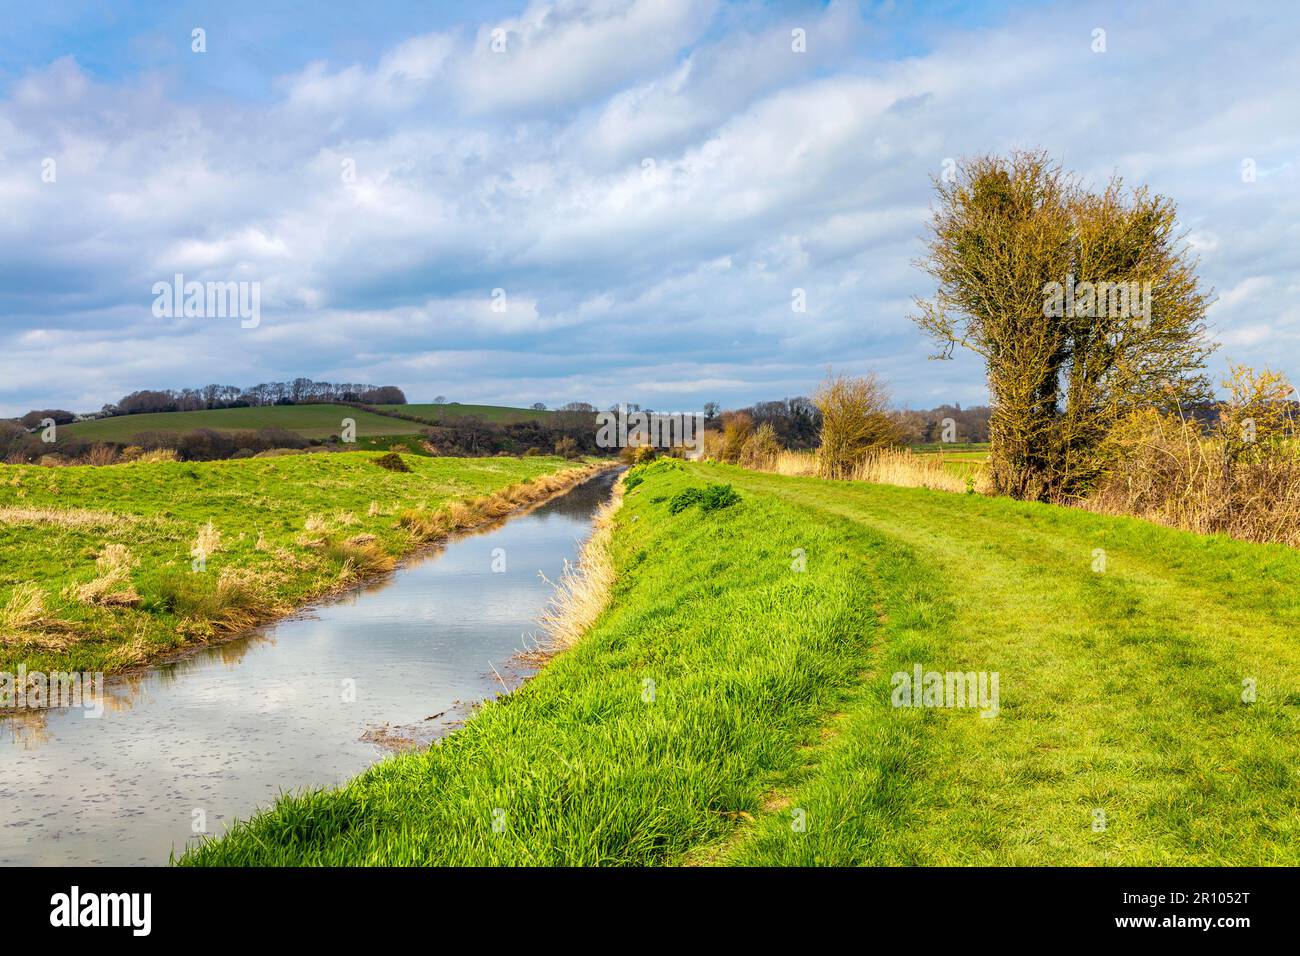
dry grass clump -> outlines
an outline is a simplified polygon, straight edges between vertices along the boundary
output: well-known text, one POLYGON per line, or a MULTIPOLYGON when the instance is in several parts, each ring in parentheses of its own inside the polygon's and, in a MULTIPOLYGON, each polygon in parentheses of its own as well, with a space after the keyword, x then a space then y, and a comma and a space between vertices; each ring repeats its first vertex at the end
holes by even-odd
POLYGON ((358 535, 344 541, 328 541, 322 550, 326 556, 342 565, 341 581, 345 582, 390 571, 394 568, 396 561, 377 541, 373 535, 358 535))
POLYGON ((194 544, 191 549, 191 554, 197 557, 205 558, 222 550, 222 544, 221 533, 210 519, 200 530, 194 544))
MULTIPOLYGON (((987 483, 982 474, 975 479, 973 487, 968 487, 966 479, 947 471, 940 456, 921 455, 905 449, 877 449, 862 459, 849 471, 842 475, 845 479, 956 492, 974 491, 985 493, 987 483)), ((825 474, 817 451, 783 451, 775 459, 769 471, 788 476, 812 476, 825 474)))
POLYGON ((445 510, 431 511, 419 508, 404 509, 398 516, 397 523, 419 541, 430 541, 443 536, 453 530, 445 510))
POLYGON ((1232 365, 1224 382, 1229 398, 1220 406, 1218 421, 1208 431, 1195 421, 1149 408, 1131 414, 1112 431, 1107 441, 1108 468, 1096 491, 1083 502, 1086 508, 1106 513, 1127 514, 1201 533, 1222 533, 1247 540, 1300 546, 1300 429, 1290 400, 1295 391, 1282 374, 1232 365))
POLYGON ((220 572, 215 588, 208 589, 202 574, 180 574, 163 585, 163 594, 174 610, 182 619, 182 631, 193 634, 231 633, 243 630, 273 618, 285 610, 272 594, 268 583, 254 569, 229 567, 220 572))
POLYGON ((38 626, 46 621, 44 593, 39 586, 31 582, 26 582, 16 586, 11 593, 8 601, 0 610, 0 633, 24 631, 38 626))
POLYGON ((71 625, 52 616, 46 608, 44 591, 34 582, 24 582, 13 589, 8 600, 0 609, 0 646, 25 646, 43 650, 63 650, 75 641, 71 625))
POLYGON ((70 587, 65 596, 84 604, 108 607, 127 607, 139 605, 141 597, 130 584, 130 570, 137 563, 125 546, 121 544, 108 544, 95 561, 99 575, 85 584, 70 587))
POLYGON ((175 449, 165 448, 161 448, 143 452, 135 459, 136 463, 145 464, 150 464, 168 462, 176 462, 180 460, 179 454, 175 449))
POLYGON ((566 560, 564 570, 547 607, 539 619, 545 634, 544 652, 553 654, 573 646, 590 628, 608 604, 615 579, 615 574, 610 546, 614 528, 614 516, 622 504, 623 484, 621 480, 615 485, 614 494, 597 512, 593 520, 593 532, 583 546, 576 566, 571 566, 566 560))
POLYGON ((77 529, 110 529, 121 528, 135 523, 139 520, 134 516, 90 509, 64 509, 10 506, 0 508, 0 524, 21 525, 49 525, 77 529))

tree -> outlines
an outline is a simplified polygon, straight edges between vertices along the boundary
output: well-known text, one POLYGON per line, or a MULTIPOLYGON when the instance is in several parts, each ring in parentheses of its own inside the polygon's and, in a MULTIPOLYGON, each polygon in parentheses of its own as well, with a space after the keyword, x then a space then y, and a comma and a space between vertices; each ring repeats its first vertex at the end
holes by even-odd
POLYGON ((1113 177, 1101 193, 1090 192, 1041 152, 1017 152, 1006 158, 987 156, 961 163, 954 182, 937 182, 938 204, 933 216, 927 254, 918 264, 939 284, 933 300, 919 300, 914 322, 942 346, 939 358, 948 358, 958 344, 984 357, 991 400, 989 475, 995 491, 1021 498, 1057 500, 1079 496, 1094 486, 1105 467, 1104 441, 1111 428, 1135 408, 1153 404, 1168 408, 1206 398, 1210 385, 1201 371, 1213 346, 1204 339, 1208 295, 1199 291, 1193 260, 1175 230, 1176 209, 1171 200, 1139 188, 1126 195, 1121 179, 1113 177))
POLYGON ((705 417, 705 421, 711 421, 716 418, 720 411, 720 405, 715 401, 705 402, 702 409, 705 417))

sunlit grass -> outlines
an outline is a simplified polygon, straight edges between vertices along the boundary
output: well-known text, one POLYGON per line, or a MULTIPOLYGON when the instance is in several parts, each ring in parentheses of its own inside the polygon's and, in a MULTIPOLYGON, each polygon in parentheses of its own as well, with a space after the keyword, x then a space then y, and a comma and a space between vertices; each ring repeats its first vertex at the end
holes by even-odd
POLYGON ((645 470, 618 515, 611 548, 618 577, 610 605, 591 632, 520 691, 486 706, 464 729, 430 751, 388 760, 341 789, 292 797, 186 858, 195 863, 482 864, 1146 864, 1294 864, 1300 859, 1299 660, 1294 648, 1300 617, 1300 555, 1288 549, 1196 536, 1131 520, 979 496, 761 474, 730 467, 662 465, 645 470), (1000 714, 988 720, 973 710, 897 709, 890 705, 890 675, 920 662, 927 669, 1000 672, 1000 714), (742 500, 717 511, 668 513, 674 495, 707 482, 732 484, 742 500), (1248 680, 1258 690, 1254 703, 1241 699, 1248 680))
POLYGON ((436 534, 415 534, 400 524, 399 515, 414 508, 443 534, 474 517, 493 517, 527 499, 527 493, 471 506, 460 501, 490 494, 526 480, 549 481, 546 475, 574 464, 550 457, 458 459, 407 456, 410 473, 397 473, 375 466, 377 455, 358 452, 199 463, 170 462, 54 468, 0 465, 0 607, 15 610, 0 616, 0 671, 25 663, 30 669, 96 671, 132 665, 198 640, 252 624, 392 566, 393 560, 436 534), (129 550, 130 565, 109 558, 129 550), (20 613, 38 600, 41 614, 20 613), (459 522, 446 518, 453 505, 459 509, 459 522))

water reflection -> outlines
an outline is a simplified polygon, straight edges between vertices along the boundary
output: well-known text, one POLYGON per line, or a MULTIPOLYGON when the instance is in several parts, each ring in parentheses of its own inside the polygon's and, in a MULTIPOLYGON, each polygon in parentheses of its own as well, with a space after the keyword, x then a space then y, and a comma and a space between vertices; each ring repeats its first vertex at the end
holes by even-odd
POLYGON ((451 542, 405 565, 396 574, 244 638, 204 648, 172 663, 107 681, 104 717, 87 719, 79 710, 22 713, 3 720, 0 742, 0 864, 107 863, 161 864, 197 832, 215 833, 287 789, 337 785, 394 750, 423 745, 465 720, 475 703, 521 681, 528 668, 516 659, 551 591, 538 572, 555 581, 587 532, 593 512, 608 495, 613 476, 606 474, 503 524, 451 542), (505 569, 494 571, 494 549, 501 549, 505 569))

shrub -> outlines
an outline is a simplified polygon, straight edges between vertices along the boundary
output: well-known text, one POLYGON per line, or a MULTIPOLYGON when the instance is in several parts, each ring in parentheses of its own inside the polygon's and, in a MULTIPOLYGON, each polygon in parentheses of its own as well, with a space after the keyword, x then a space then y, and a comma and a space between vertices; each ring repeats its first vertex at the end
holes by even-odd
POLYGON ((380 467, 390 471, 404 473, 409 473, 411 469, 404 460, 400 454, 391 451, 374 459, 374 463, 380 467))
POLYGON ((572 460, 581 457, 576 440, 569 436, 565 436, 555 442, 555 453, 566 459, 572 460))
POLYGON ((91 447, 86 456, 86 463, 90 465, 101 466, 113 464, 119 457, 115 446, 99 443, 91 447))
POLYGON ((1131 515, 1201 533, 1222 533, 1246 540, 1300 545, 1300 429, 1290 414, 1291 385, 1277 374, 1234 367, 1226 383, 1230 393, 1214 429, 1207 434, 1197 421, 1147 408, 1132 414, 1109 434, 1106 447, 1109 464, 1097 491, 1084 501, 1085 507, 1106 513, 1131 515))
POLYGON ((740 452, 738 463, 745 467, 762 470, 772 470, 780 454, 784 451, 777 437, 774 427, 768 423, 762 423, 745 442, 740 452))
POLYGON ((694 505, 699 505, 701 512, 707 513, 729 507, 740 501, 740 497, 729 484, 719 484, 711 483, 702 488, 698 487, 688 488, 674 496, 669 503, 669 513, 675 515, 694 505))
POLYGON ((821 441, 819 463, 822 476, 828 478, 848 478, 873 450, 901 444, 902 431, 897 421, 888 412, 889 395, 883 383, 874 373, 861 377, 849 377, 831 373, 823 382, 813 400, 822 417, 821 441))
POLYGON ((727 463, 736 463, 740 460, 741 451, 753 432, 753 421, 750 415, 744 412, 728 412, 723 414, 723 430, 721 447, 718 454, 721 460, 727 463))

